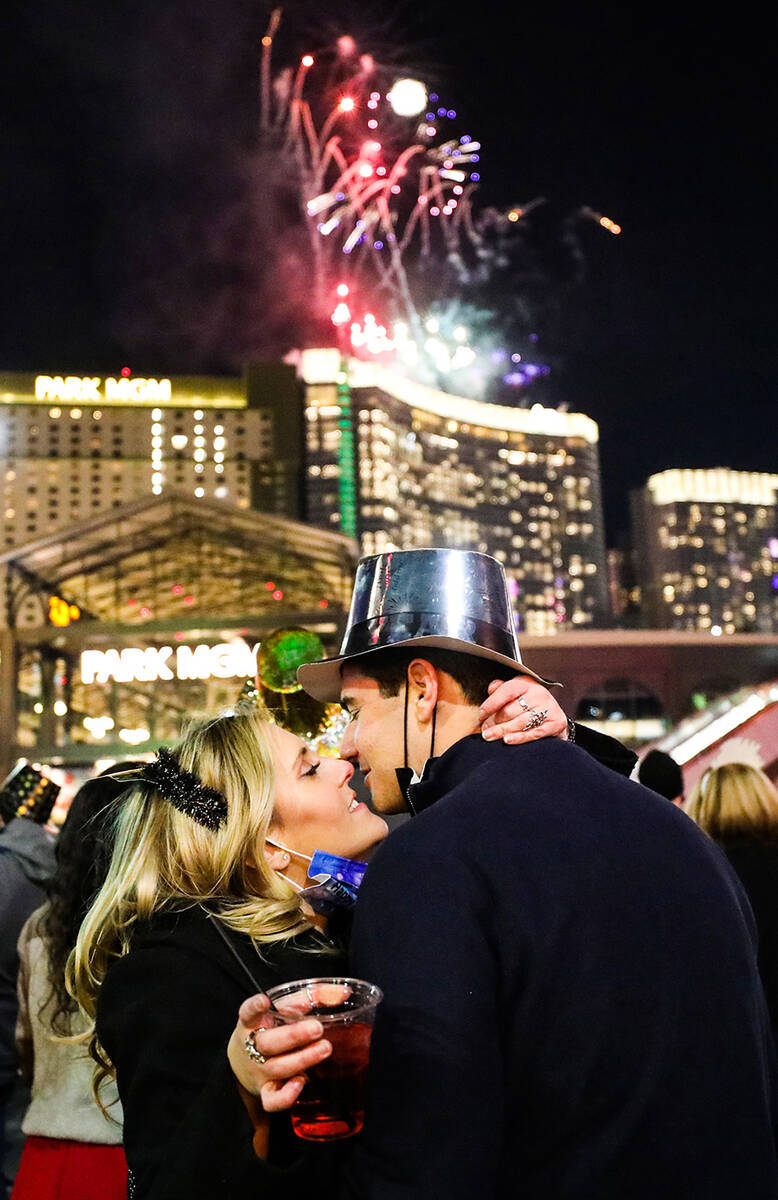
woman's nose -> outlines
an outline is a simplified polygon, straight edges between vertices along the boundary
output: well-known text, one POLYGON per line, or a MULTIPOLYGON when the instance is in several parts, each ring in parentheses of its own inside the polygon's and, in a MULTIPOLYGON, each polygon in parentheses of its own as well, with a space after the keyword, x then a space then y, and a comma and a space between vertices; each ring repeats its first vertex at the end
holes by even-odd
POLYGON ((350 722, 346 727, 342 740, 340 751, 340 755, 342 759, 351 761, 355 759, 357 754, 353 727, 350 722))
POLYGON ((342 757, 341 756, 340 764, 343 769, 343 783, 346 783, 353 777, 355 768, 353 763, 342 757))

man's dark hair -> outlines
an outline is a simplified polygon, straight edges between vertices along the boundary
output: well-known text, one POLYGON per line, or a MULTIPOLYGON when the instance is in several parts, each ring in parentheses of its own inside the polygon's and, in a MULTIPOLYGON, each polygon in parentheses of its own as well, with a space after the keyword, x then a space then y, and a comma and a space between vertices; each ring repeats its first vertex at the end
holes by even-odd
POLYGON ((365 676, 374 680, 378 685, 381 696, 388 697, 397 695, 405 684, 409 663, 420 657, 427 660, 437 669, 451 676, 461 687, 466 702, 470 705, 480 705, 488 697, 488 684, 495 679, 507 680, 521 671, 499 663, 458 651, 420 646, 404 646, 395 648, 391 647, 350 659, 347 665, 353 665, 365 676))

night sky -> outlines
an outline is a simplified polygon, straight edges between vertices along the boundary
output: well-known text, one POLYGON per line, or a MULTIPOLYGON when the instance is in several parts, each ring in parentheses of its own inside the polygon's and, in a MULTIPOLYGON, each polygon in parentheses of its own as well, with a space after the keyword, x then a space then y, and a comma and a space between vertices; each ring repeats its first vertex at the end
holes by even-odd
MULTIPOLYGON (((344 32, 379 57, 426 73, 482 142, 482 202, 502 207, 544 196, 547 226, 586 205, 618 222, 625 232, 615 238, 588 221, 577 226, 584 270, 538 341, 555 365, 536 398, 593 416, 600 425, 606 524, 611 544, 627 531, 627 493, 655 471, 674 466, 778 471, 776 446, 775 159, 776 74, 774 17, 748 6, 721 16, 594 6, 511 6, 480 0, 466 17, 441 1, 328 5, 301 0, 285 7, 278 53, 298 54, 344 32)), ((13 0, 2 50, 3 273, 0 369, 85 374, 131 365, 136 374, 237 371, 239 359, 276 348, 284 317, 283 288, 263 276, 263 228, 247 227, 242 201, 257 119, 258 46, 271 6, 246 0, 43 1, 33 6, 13 0)))

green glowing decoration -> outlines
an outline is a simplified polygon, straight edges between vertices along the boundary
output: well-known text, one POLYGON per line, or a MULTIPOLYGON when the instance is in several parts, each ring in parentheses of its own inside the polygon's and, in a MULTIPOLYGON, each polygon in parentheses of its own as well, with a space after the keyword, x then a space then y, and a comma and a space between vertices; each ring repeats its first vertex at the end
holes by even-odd
POLYGON ((294 693, 301 690, 297 677, 297 671, 300 666, 320 659, 325 656, 323 644, 318 635, 302 628, 291 627, 277 630, 262 641, 258 654, 258 667, 259 681, 262 687, 278 693, 294 693))
MULTIPOLYGON (((330 728, 335 714, 340 714, 340 706, 327 705, 315 700, 302 690, 296 679, 297 667, 309 662, 317 661, 325 656, 323 644, 316 634, 301 628, 290 627, 276 630, 263 640, 258 653, 258 674, 255 698, 267 708, 278 724, 313 744, 317 744, 330 728)), ((248 697, 248 683, 243 693, 248 697)))

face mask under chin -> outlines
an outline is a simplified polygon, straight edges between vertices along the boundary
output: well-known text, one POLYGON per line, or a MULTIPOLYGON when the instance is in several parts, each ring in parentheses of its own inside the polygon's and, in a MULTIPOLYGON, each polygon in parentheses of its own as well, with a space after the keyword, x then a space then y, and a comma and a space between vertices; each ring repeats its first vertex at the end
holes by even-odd
POLYGON ((315 883, 308 887, 302 887, 280 871, 276 872, 287 880, 314 912, 327 916, 337 909, 352 909, 356 903, 359 889, 367 867, 366 863, 317 849, 312 856, 294 850, 267 837, 267 842, 293 856, 304 859, 309 863, 307 874, 315 883))

